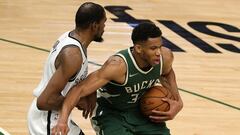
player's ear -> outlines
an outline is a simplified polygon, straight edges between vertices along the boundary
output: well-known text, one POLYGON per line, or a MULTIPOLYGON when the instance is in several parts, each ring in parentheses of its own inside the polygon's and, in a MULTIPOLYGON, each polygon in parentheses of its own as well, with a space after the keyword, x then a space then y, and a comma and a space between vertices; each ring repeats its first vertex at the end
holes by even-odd
POLYGON ((142 45, 138 44, 134 44, 134 47, 137 53, 141 53, 142 51, 142 45))
POLYGON ((93 31, 97 31, 98 29, 98 25, 100 25, 96 22, 94 22, 91 24, 91 28, 93 31))

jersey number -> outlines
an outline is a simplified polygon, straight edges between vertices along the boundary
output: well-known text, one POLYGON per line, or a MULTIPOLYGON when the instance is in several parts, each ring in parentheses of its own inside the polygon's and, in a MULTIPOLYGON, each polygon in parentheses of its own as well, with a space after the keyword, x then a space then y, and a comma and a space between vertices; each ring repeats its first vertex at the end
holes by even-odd
POLYGON ((130 99, 132 100, 127 102, 129 103, 136 103, 137 99, 138 101, 139 94, 131 94, 132 99, 130 99))

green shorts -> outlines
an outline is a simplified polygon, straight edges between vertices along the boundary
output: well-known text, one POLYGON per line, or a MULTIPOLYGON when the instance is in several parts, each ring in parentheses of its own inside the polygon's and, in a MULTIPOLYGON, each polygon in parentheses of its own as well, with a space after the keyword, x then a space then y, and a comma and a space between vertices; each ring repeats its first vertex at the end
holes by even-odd
POLYGON ((124 112, 104 107, 98 106, 96 112, 96 116, 92 117, 92 125, 98 135, 170 135, 170 131, 166 126, 165 122, 159 124, 149 121, 149 119, 142 116, 136 111, 130 111, 124 112))

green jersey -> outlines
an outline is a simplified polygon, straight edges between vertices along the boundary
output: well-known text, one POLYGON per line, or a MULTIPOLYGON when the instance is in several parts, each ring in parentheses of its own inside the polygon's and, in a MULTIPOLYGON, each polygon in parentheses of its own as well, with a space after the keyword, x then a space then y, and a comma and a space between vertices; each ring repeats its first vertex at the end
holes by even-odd
POLYGON ((98 93, 100 97, 99 101, 104 105, 109 107, 113 109, 116 109, 121 111, 128 110, 132 108, 138 108, 139 102, 139 100, 145 91, 157 83, 160 83, 160 80, 159 80, 163 65, 162 56, 160 58, 160 64, 153 66, 152 68, 147 71, 143 71, 143 70, 139 68, 131 52, 131 48, 129 48, 119 52, 114 55, 121 57, 125 62, 127 67, 126 78, 125 76, 125 81, 123 84, 119 84, 115 82, 110 82, 103 87, 98 91, 98 93))
POLYGON ((170 135, 170 131, 166 126, 166 122, 157 123, 151 122, 148 118, 143 116, 139 108, 139 101, 144 92, 151 87, 160 82, 160 77, 162 70, 163 64, 162 56, 160 56, 160 64, 156 65, 147 71, 144 71, 138 67, 134 58, 131 52, 131 48, 123 50, 115 54, 121 58, 126 62, 127 70, 125 80, 123 84, 119 84, 115 82, 110 82, 100 89, 99 88, 98 93, 97 106, 94 115, 91 120, 94 128, 96 132, 100 135, 139 135, 137 134, 146 135, 170 135))

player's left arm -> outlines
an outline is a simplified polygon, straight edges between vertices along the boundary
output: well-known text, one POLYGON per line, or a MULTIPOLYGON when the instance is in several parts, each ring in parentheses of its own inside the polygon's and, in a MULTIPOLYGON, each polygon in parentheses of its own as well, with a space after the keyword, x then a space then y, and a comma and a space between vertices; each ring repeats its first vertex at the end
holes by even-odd
POLYGON ((163 47, 162 48, 163 63, 163 72, 160 78, 162 85, 170 90, 173 95, 175 100, 167 99, 169 98, 164 98, 162 99, 170 104, 170 108, 169 111, 165 112, 158 111, 154 110, 153 112, 153 116, 149 117, 155 122, 159 122, 168 120, 172 120, 183 107, 183 103, 180 95, 178 90, 175 73, 173 69, 172 65, 174 58, 173 54, 170 49, 163 47))

